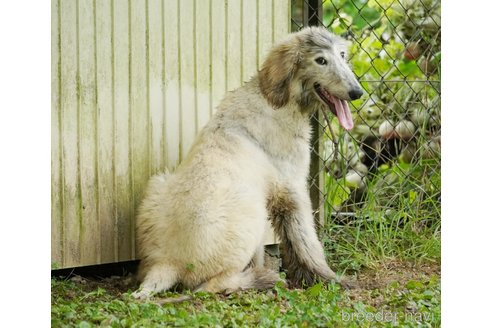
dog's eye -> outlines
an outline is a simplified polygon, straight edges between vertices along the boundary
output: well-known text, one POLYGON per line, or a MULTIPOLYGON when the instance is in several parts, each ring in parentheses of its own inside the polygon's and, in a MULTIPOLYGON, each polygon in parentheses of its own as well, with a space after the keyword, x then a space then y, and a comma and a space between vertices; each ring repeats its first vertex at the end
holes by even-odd
POLYGON ((340 55, 344 60, 345 58, 345 52, 342 51, 340 54, 340 55))
POLYGON ((319 57, 314 60, 320 65, 327 65, 327 63, 326 59, 322 57, 319 57))

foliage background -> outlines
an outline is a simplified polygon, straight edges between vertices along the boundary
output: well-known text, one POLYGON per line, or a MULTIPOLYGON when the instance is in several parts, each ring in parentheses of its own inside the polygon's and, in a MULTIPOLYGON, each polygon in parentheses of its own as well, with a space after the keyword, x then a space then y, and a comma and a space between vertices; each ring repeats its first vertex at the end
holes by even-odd
MULTIPOLYGON (((365 91, 363 98, 352 102, 355 127, 351 132, 343 132, 335 117, 330 122, 333 134, 325 120, 318 122, 325 132, 320 141, 321 147, 319 157, 325 168, 323 173, 325 205, 325 217, 322 233, 326 243, 328 257, 345 265, 347 269, 357 269, 388 258, 402 258, 423 261, 440 261, 441 199, 441 82, 441 8, 439 0, 335 0, 323 2, 322 17, 318 17, 318 23, 352 41, 349 60, 365 91), (366 253, 358 257, 362 249, 366 253)), ((292 31, 302 27, 307 3, 303 1, 293 1, 292 31)), ((315 175, 312 183, 314 187, 319 176, 315 175)))

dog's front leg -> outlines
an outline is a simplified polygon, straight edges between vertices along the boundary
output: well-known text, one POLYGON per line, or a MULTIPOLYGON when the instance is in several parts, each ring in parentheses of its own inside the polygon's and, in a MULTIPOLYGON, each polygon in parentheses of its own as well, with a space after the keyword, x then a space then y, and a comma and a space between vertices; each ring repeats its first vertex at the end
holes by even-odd
POLYGON ((270 205, 270 216, 275 230, 281 240, 282 256, 282 266, 286 269, 288 279, 295 285, 299 285, 306 284, 311 285, 319 278, 326 281, 336 281, 337 278, 326 262, 322 245, 316 233, 311 207, 311 203, 307 192, 301 192, 289 190, 284 190, 275 194, 270 205))

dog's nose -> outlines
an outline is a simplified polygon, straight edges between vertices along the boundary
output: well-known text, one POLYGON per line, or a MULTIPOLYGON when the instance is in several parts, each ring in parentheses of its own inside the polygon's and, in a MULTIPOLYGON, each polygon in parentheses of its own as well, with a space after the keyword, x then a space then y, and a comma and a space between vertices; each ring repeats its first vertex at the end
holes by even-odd
POLYGON ((348 94, 351 100, 355 100, 360 98, 363 94, 363 93, 362 89, 358 88, 350 90, 348 94))

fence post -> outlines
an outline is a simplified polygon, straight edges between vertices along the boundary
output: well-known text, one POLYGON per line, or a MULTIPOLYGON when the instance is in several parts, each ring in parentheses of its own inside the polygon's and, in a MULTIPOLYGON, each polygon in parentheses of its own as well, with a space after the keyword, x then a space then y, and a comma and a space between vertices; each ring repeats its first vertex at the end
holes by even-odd
MULTIPOLYGON (((311 146, 310 183, 310 193, 315 219, 319 226, 324 226, 324 182, 325 184, 323 171, 324 171, 323 163, 320 157, 321 149, 320 138, 322 137, 323 131, 319 123, 323 120, 321 113, 315 113, 311 118, 312 133, 311 146)), ((303 4, 303 26, 322 25, 323 10, 322 1, 320 0, 305 0, 303 4)))

